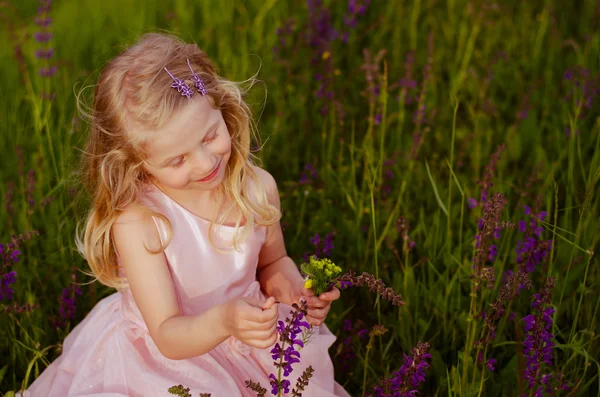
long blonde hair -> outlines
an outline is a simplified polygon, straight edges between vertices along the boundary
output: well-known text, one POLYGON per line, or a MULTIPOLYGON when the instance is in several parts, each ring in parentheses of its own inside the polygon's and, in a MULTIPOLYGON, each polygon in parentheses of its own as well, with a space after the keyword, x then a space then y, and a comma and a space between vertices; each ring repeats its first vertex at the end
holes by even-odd
MULTIPOLYGON (((233 242, 235 249, 247 238, 256 224, 270 226, 280 219, 280 212, 268 202, 266 188, 254 170, 254 157, 250 150, 251 138, 258 140, 250 109, 242 98, 246 91, 241 88, 242 84, 229 81, 217 75, 215 67, 205 53, 194 44, 188 44, 175 37, 165 34, 152 33, 143 35, 138 42, 117 56, 102 70, 95 88, 93 107, 87 117, 90 121, 91 130, 82 160, 82 179, 92 199, 92 207, 81 231, 77 231, 77 246, 92 270, 89 274, 106 286, 118 288, 127 287, 127 280, 118 274, 118 264, 111 231, 112 226, 121 213, 130 205, 137 204, 153 215, 163 220, 168 226, 168 239, 156 253, 164 251, 172 237, 172 226, 165 216, 144 206, 138 198, 150 181, 142 166, 147 156, 144 151, 145 137, 131 132, 138 127, 159 129, 190 100, 170 87, 173 81, 163 68, 167 68, 174 76, 190 76, 187 58, 196 74, 204 80, 208 93, 216 108, 220 109, 231 137, 231 154, 223 182, 219 187, 218 214, 217 224, 221 225, 233 209, 239 210, 233 242), (235 205, 220 215, 223 199, 232 201, 235 205), (252 195, 249 191, 249 181, 253 182, 252 195), (243 218, 245 225, 240 227, 243 218)), ((210 221, 209 238, 211 238, 214 221, 210 221)), ((254 76, 245 82, 251 86, 255 80, 254 76)), ((192 87, 193 81, 185 81, 192 87)))

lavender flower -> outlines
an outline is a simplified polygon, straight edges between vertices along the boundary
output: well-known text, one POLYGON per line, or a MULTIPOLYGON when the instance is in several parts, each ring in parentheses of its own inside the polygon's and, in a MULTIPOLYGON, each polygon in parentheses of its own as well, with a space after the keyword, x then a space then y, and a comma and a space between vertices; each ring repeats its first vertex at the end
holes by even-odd
POLYGON ((7 300, 7 301, 12 299, 14 294, 14 290, 9 286, 14 283, 15 283, 17 274, 14 270, 5 274, 3 274, 0 280, 0 300, 7 300))
MULTIPOLYGON (((74 284, 70 284, 67 288, 63 288, 62 294, 59 299, 59 315, 58 319, 53 319, 52 321, 55 328, 60 328, 66 326, 67 322, 75 319, 76 309, 76 295, 81 295, 82 293, 81 287, 74 284)), ((71 276, 75 279, 74 275, 71 276)))
POLYGON ((32 305, 28 303, 21 305, 14 301, 10 304, 6 305, 5 310, 6 312, 11 313, 19 314, 22 313, 28 313, 40 307, 38 303, 32 305))
POLYGON ((476 271, 475 277, 477 282, 477 278, 481 272, 486 261, 488 259, 492 256, 492 252, 490 252, 491 240, 494 236, 495 231, 501 226, 500 221, 501 213, 507 202, 505 196, 500 193, 494 193, 491 200, 489 202, 485 202, 483 215, 479 222, 479 233, 475 236, 476 242, 475 247, 476 251, 474 261, 474 267, 476 271))
MULTIPOLYGON (((50 10, 51 0, 40 0, 40 6, 38 9, 38 14, 35 18, 35 24, 39 26, 41 30, 35 33, 34 37, 37 42, 43 45, 43 47, 35 51, 35 55, 38 60, 44 61, 44 65, 38 71, 39 76, 44 77, 51 77, 55 75, 57 71, 57 67, 49 64, 49 59, 54 55, 54 48, 49 47, 49 43, 53 36, 52 32, 48 31, 52 21, 47 15, 50 10)), ((53 94, 43 93, 42 98, 51 98, 53 94)))
POLYGON ((385 287, 385 285, 381 279, 377 279, 372 275, 364 271, 359 277, 351 268, 347 273, 344 274, 337 280, 341 283, 347 282, 351 283, 351 286, 368 286, 371 292, 375 292, 382 298, 391 301, 393 305, 400 306, 406 305, 400 294, 396 294, 391 287, 385 287))
POLYGON ((300 185, 301 184, 314 184, 317 178, 317 172, 313 165, 310 162, 305 165, 304 171, 303 171, 299 180, 300 185))
MULTIPOLYGON (((17 272, 10 269, 13 264, 18 262, 21 252, 19 249, 24 241, 29 240, 35 235, 39 235, 39 231, 28 231, 24 234, 20 234, 19 236, 13 235, 10 242, 6 244, 0 244, 0 301, 9 301, 13 299, 15 292, 12 286, 16 281, 17 277, 17 272)), ((15 312, 22 312, 28 310, 29 306, 20 306, 14 301, 12 310, 15 312)), ((5 311, 12 311, 8 306, 5 311)))
POLYGON ((414 397, 418 395, 417 389, 421 383, 424 383, 426 376, 425 370, 430 366, 425 360, 431 358, 431 354, 427 353, 430 347, 429 343, 418 342, 417 347, 412 350, 412 356, 404 354, 403 364, 398 371, 394 372, 391 377, 384 379, 381 385, 374 388, 373 392, 368 396, 372 397, 414 397))
POLYGON ((563 76, 568 91, 566 97, 564 98, 565 102, 572 100, 574 97, 577 101, 577 107, 581 108, 580 118, 583 118, 590 113, 592 107, 596 99, 600 94, 600 75, 593 76, 588 69, 586 69, 580 66, 576 66, 566 70, 563 76))
POLYGON ((305 252, 303 256, 304 262, 309 262, 309 258, 312 256, 320 257, 325 256, 330 257, 335 244, 333 244, 336 233, 335 231, 327 234, 323 240, 318 233, 313 236, 309 240, 315 247, 314 253, 305 252))
POLYGON ((38 31, 40 32, 36 32, 34 35, 35 40, 41 43, 46 43, 52 39, 53 35, 51 32, 43 31, 38 31))
POLYGON ((394 177, 393 169, 397 162, 399 156, 399 152, 395 152, 387 159, 383 163, 383 176, 382 187, 381 187, 384 199, 387 198, 391 195, 393 182, 393 175, 394 177))
POLYGON ((552 326, 552 317, 554 310, 551 306, 551 291, 554 287, 555 281, 555 277, 548 277, 544 286, 539 293, 535 295, 532 303, 533 313, 526 316, 522 319, 525 324, 524 329, 527 334, 523 343, 524 348, 523 352, 526 360, 526 368, 524 372, 525 378, 530 389, 535 389, 535 396, 542 396, 544 392, 548 395, 553 395, 553 383, 557 383, 559 388, 563 390, 569 389, 562 378, 562 374, 551 373, 544 373, 544 364, 548 367, 552 367, 553 363, 552 349, 554 345, 553 336, 550 331, 552 326))
MULTIPOLYGON (((364 15, 370 3, 370 0, 365 0, 365 2, 361 4, 354 0, 349 0, 348 5, 347 12, 344 16, 344 24, 351 29, 355 29, 358 24, 358 16, 364 15)), ((342 34, 342 40, 344 43, 348 42, 350 31, 347 31, 342 34)))
POLYGON ((43 49, 38 49, 40 50, 36 50, 35 53, 36 58, 41 59, 49 59, 53 56, 54 50, 52 49, 45 50, 43 49))
POLYGON ((548 257, 553 244, 553 240, 545 240, 541 239, 542 227, 537 226, 537 220, 544 220, 547 214, 544 210, 535 215, 531 208, 527 204, 524 208, 524 212, 529 218, 529 222, 522 220, 519 223, 519 231, 525 233, 523 240, 518 242, 516 250, 517 256, 517 263, 529 273, 533 272, 537 266, 541 263, 548 257))
POLYGON ((476 205, 477 207, 477 203, 476 199, 472 198, 469 198, 468 201, 468 205, 469 209, 473 209, 476 205))
MULTIPOLYGON (((279 342, 272 348, 270 352, 274 361, 274 365, 278 370, 276 375, 272 373, 269 376, 272 395, 281 396, 282 392, 287 394, 290 390, 291 382, 285 378, 293 372, 293 364, 300 362, 300 352, 295 349, 295 346, 304 347, 304 342, 301 335, 310 328, 310 324, 303 320, 306 315, 306 303, 302 303, 302 307, 293 302, 292 306, 291 317, 286 317, 285 322, 279 321, 277 327, 277 331, 279 335, 279 342)), ((308 367, 298 379, 296 386, 293 392, 295 396, 299 396, 298 392, 302 390, 308 385, 308 381, 312 375, 313 367, 308 367)), ((260 383, 247 380, 246 387, 250 388, 260 396, 263 389, 260 383)))

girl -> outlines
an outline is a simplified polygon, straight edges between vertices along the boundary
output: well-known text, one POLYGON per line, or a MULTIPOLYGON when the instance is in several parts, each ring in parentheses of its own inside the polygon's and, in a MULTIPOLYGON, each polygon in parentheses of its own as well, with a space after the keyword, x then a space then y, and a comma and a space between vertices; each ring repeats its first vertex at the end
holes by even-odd
POLYGON ((257 396, 244 383, 250 379, 269 389, 269 373, 277 373, 270 351, 277 339, 276 324, 290 313, 290 305, 304 298, 308 305, 307 320, 315 327, 311 341, 301 350, 302 358, 289 378, 293 381, 310 365, 316 370, 303 396, 349 396, 333 379, 333 367, 327 351, 335 338, 323 323, 332 301, 341 296, 337 288, 318 297, 303 288, 303 280, 292 260, 287 256, 279 222, 281 205, 273 176, 253 164, 250 153, 251 117, 237 85, 218 76, 212 63, 198 47, 161 34, 149 34, 114 59, 103 70, 96 86, 91 123, 91 135, 85 151, 85 176, 94 202, 78 244, 97 280, 119 291, 100 301, 81 323, 65 338, 62 355, 42 373, 22 396, 168 396, 169 387, 180 384, 189 387, 193 396, 208 392, 214 397, 257 396))

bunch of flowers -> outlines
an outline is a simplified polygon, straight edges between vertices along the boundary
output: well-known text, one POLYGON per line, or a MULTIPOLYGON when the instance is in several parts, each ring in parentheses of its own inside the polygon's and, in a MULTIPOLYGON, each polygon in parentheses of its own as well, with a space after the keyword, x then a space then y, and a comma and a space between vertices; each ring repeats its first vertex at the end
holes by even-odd
POLYGON ((301 270, 305 277, 305 281, 304 288, 313 290, 318 297, 320 294, 329 290, 333 287, 337 278, 341 275, 342 269, 336 265, 329 259, 320 259, 313 255, 309 259, 308 263, 301 263, 301 270))

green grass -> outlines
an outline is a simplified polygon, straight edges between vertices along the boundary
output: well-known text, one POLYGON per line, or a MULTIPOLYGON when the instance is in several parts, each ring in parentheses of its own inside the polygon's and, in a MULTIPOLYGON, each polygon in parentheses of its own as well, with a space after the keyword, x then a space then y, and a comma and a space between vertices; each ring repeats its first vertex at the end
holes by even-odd
MULTIPOLYGON (((26 386, 59 354, 63 339, 100 299, 114 292, 96 283, 83 286, 75 320, 60 331, 49 320, 58 316, 58 298, 75 273, 78 283, 90 281, 76 269, 88 270, 74 247, 75 225, 86 214, 86 198, 75 194, 82 188, 74 169, 88 128, 77 116, 75 93, 93 84, 104 64, 143 32, 165 30, 195 42, 213 58, 224 76, 241 81, 258 71, 264 85, 255 87, 248 99, 258 117, 265 146, 259 154, 266 169, 276 177, 282 197, 284 231, 289 254, 300 263, 303 254, 314 249, 308 238, 336 231, 332 260, 343 268, 376 275, 402 295, 407 305, 397 309, 364 289, 347 289, 329 314, 328 326, 343 339, 348 333, 341 329, 343 320, 363 321, 366 328, 380 323, 390 330, 367 350, 366 340, 353 337, 356 357, 344 371, 337 355, 338 343, 331 351, 337 370, 336 379, 357 396, 400 367, 403 356, 421 341, 430 342, 432 358, 421 396, 512 396, 530 392, 523 377, 523 317, 531 312, 530 297, 539 291, 545 276, 557 276, 553 296, 554 365, 546 371, 560 371, 576 390, 561 395, 600 396, 599 292, 598 240, 600 236, 599 188, 600 168, 600 98, 596 95, 587 109, 583 91, 564 78, 564 72, 576 66, 588 70, 590 84, 600 87, 600 12, 596 1, 586 0, 559 8, 551 1, 504 1, 493 4, 485 1, 447 0, 373 1, 353 30, 343 24, 347 2, 324 1, 337 30, 350 32, 346 43, 338 39, 317 51, 304 40, 311 24, 305 2, 269 1, 57 1, 51 11, 57 74, 50 79, 39 78, 33 37, 35 2, 2 3, 1 88, 0 146, 3 150, 0 165, 0 242, 7 244, 13 235, 36 229, 40 235, 23 244, 21 259, 11 268, 17 272, 14 302, 40 305, 30 313, 14 314, 4 311, 7 301, 0 301, 0 392, 26 386), (500 144, 507 145, 498 160, 488 193, 502 192, 508 200, 500 220, 516 222, 524 218, 524 204, 547 212, 542 238, 555 241, 550 254, 532 275, 533 289, 522 293, 508 308, 518 314, 516 322, 501 318, 495 339, 485 353, 498 361, 495 373, 476 365, 475 339, 481 335, 483 321, 477 316, 496 299, 504 271, 517 268, 515 248, 523 235, 515 229, 503 229, 493 267, 497 279, 491 290, 472 288, 474 241, 482 207, 468 208, 468 198, 479 200, 487 163, 500 144), (329 79, 337 103, 321 113, 325 102, 315 95, 319 88, 318 73, 329 79), (275 58, 272 48, 279 43, 276 30, 293 17, 296 29, 275 58), (404 89, 396 84, 406 73, 407 52, 414 51, 412 74, 417 88, 404 89), (395 225, 400 215, 406 218, 415 247, 411 250, 395 225), (313 184, 298 184, 307 162, 319 172, 313 184), (425 105, 428 122, 414 122, 414 112, 425 105), (372 65, 372 84, 366 80, 365 50, 372 65), (57 94, 54 101, 42 100, 42 91, 57 94), (373 83, 379 87, 380 96, 372 96, 373 83), (15 48, 20 49, 24 59, 15 58, 15 48), (565 129, 579 133, 568 136, 565 129)), ((92 87, 83 92, 89 104, 92 87)))

